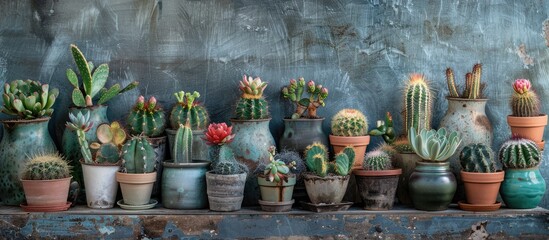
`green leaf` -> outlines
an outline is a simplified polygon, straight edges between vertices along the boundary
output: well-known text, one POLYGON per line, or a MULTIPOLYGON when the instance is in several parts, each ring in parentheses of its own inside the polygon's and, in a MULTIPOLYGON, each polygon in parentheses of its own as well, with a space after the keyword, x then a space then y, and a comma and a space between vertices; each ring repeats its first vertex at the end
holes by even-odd
POLYGON ((24 99, 23 103, 25 108, 31 110, 29 109, 34 109, 34 106, 36 102, 36 98, 33 94, 32 96, 29 96, 25 98, 24 99))
POLYGON ((88 94, 93 98, 105 85, 106 84, 109 72, 109 68, 107 64, 100 64, 94 72, 92 77, 93 81, 91 91, 92 92, 88 94))
POLYGON ((5 93, 2 95, 3 99, 5 108, 9 108, 8 109, 12 107, 11 104, 10 98, 8 94, 5 93))
POLYGON ((66 74, 69 81, 75 88, 79 88, 78 84, 79 85, 77 76, 75 72, 71 69, 67 69, 66 74))
POLYGON ((103 104, 111 99, 120 93, 120 86, 119 84, 115 84, 103 94, 100 98, 98 102, 99 105, 103 104))
POLYGON ((72 96, 72 100, 74 105, 78 107, 84 107, 86 106, 85 99, 80 89, 76 88, 73 91, 72 96))
POLYGON ((44 109, 48 109, 52 107, 55 102, 56 98, 57 97, 53 94, 50 94, 46 102, 45 101, 45 105, 44 109))
POLYGON ((89 61, 88 64, 88 66, 91 72, 92 71, 94 70, 94 66, 93 62, 89 61))
POLYGON ((91 93, 92 85, 92 78, 88 64, 83 54, 78 48, 76 45, 71 44, 71 51, 75 62, 79 70, 83 83, 85 93, 89 95, 91 93))

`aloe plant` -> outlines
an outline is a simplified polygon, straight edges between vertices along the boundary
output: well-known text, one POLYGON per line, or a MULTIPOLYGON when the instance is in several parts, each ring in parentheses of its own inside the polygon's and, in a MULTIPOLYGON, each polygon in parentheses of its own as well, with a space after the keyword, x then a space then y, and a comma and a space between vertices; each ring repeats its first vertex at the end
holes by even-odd
POLYGON ((418 134, 413 127, 412 127, 408 134, 408 139, 412 147, 416 154, 426 161, 431 162, 442 162, 448 159, 454 154, 461 142, 461 138, 459 133, 455 131, 449 132, 444 128, 440 128, 439 131, 422 129, 418 134))

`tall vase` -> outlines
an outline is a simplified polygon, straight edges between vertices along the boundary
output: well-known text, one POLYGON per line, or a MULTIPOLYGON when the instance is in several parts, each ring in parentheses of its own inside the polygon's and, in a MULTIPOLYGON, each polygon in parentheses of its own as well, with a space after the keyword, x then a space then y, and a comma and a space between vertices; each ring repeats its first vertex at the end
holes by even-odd
POLYGON ((283 119, 284 123, 284 131, 280 139, 279 144, 279 151, 286 150, 290 150, 298 152, 302 157, 306 147, 314 142, 319 142, 325 145, 325 146, 329 146, 327 135, 323 132, 322 127, 323 122, 325 118, 310 119, 306 118, 300 119, 283 119))
POLYGON ((13 120, 3 121, 3 136, 0 142, 0 196, 4 205, 20 205, 25 199, 19 174, 22 170, 29 158, 38 154, 47 153, 56 153, 57 150, 48 130, 48 125, 50 118, 43 118, 31 120, 13 120))
MULTIPOLYGON (((247 166, 249 170, 251 174, 257 167, 259 163, 268 163, 270 155, 267 149, 271 146, 275 146, 275 142, 269 128, 270 117, 269 119, 251 120, 243 120, 231 119, 233 130, 235 136, 233 140, 229 145, 234 152, 236 159, 247 166)), ((256 176, 249 174, 245 187, 243 204, 246 206, 254 205, 258 205, 260 193, 259 187, 256 176)))
POLYGON ((457 202, 465 199, 465 192, 463 183, 461 180, 461 167, 459 161, 459 154, 464 147, 470 144, 477 143, 482 143, 488 146, 492 146, 493 137, 492 126, 488 118, 485 113, 485 107, 488 99, 468 99, 447 97, 448 103, 448 109, 445 115, 440 122, 440 127, 444 127, 448 130, 452 131, 456 131, 460 133, 462 141, 455 154, 448 160, 450 163, 450 168, 457 180, 458 185, 453 202, 457 202))
MULTIPOLYGON (((83 177, 82 168, 80 162, 79 162, 82 158, 79 145, 76 134, 75 132, 65 128, 62 139, 63 152, 65 157, 69 160, 73 168, 73 180, 74 180, 80 183, 80 186, 84 186, 83 181, 83 177)), ((90 113, 90 122, 93 124, 91 129, 86 133, 86 138, 89 143, 98 141, 96 134, 96 130, 99 125, 103 123, 108 123, 109 121, 107 117, 107 106, 99 105, 95 106, 86 108, 79 108, 75 107, 69 108, 69 112, 75 115, 80 112, 83 114, 90 113)))
POLYGON ((409 181, 409 188, 410 194, 414 207, 419 210, 430 211, 435 211, 446 210, 451 202, 456 190, 456 180, 454 176, 450 171, 449 164, 448 162, 437 163, 429 162, 418 162, 414 172, 411 175, 409 181))

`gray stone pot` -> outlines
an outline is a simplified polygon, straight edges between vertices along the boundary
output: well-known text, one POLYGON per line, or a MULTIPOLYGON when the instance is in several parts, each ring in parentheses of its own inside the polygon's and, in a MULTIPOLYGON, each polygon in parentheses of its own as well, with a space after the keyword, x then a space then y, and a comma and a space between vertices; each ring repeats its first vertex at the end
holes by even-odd
POLYGON ((313 119, 303 118, 298 119, 283 119, 284 123, 284 131, 280 139, 279 144, 279 151, 283 150, 283 149, 295 151, 299 153, 302 157, 306 147, 314 142, 320 142, 326 146, 329 146, 328 138, 326 134, 322 131, 322 126, 324 118, 313 119))
POLYGON ((393 169, 391 170, 372 171, 362 170, 356 170, 352 172, 355 176, 358 189, 360 195, 364 204, 363 207, 367 210, 387 210, 392 209, 395 198, 399 175, 402 173, 401 169, 393 169))
POLYGON ((244 188, 246 180, 246 173, 230 175, 225 175, 215 174, 211 172, 206 172, 207 192, 210 210, 215 211, 224 211, 222 212, 236 211, 240 210, 244 196, 244 188))
POLYGON ((164 171, 162 175, 162 202, 164 207, 172 209, 199 209, 206 208, 208 204, 206 192, 206 179, 205 174, 210 163, 209 161, 201 161, 197 160, 192 163, 175 163, 167 161, 163 163, 164 167, 164 171))
POLYGON ((304 180, 307 193, 310 199, 313 204, 318 204, 322 203, 329 204, 337 204, 341 202, 345 194, 350 177, 350 175, 342 176, 331 176, 321 177, 311 174, 307 173, 302 175, 304 180))

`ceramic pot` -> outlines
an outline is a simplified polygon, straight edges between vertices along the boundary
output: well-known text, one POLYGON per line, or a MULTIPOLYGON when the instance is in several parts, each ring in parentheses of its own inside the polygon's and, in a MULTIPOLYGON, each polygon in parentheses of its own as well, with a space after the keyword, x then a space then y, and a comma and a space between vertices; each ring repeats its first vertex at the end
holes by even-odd
POLYGON ((535 142, 540 150, 544 149, 543 137, 545 126, 547 125, 548 117, 546 114, 535 117, 521 117, 507 116, 507 120, 508 124, 511 128, 512 136, 518 136, 529 139, 535 142))
POLYGON ((342 176, 331 176, 321 177, 311 174, 305 173, 303 176, 307 193, 310 199, 313 204, 337 204, 341 202, 345 194, 350 177, 350 175, 342 176))
POLYGON ((298 152, 302 157, 307 146, 315 142, 319 142, 327 146, 329 145, 328 139, 326 135, 322 130, 322 126, 324 118, 311 119, 305 118, 298 119, 283 119, 284 123, 284 131, 279 141, 279 151, 286 150, 290 150, 298 152))
POLYGON ((348 137, 329 135, 330 144, 333 146, 334 154, 340 153, 345 147, 349 146, 353 146, 355 150, 355 158, 353 166, 353 169, 362 169, 362 165, 364 160, 364 156, 366 151, 367 146, 370 141, 370 135, 364 136, 348 137))
POLYGON ((207 208, 208 202, 206 191, 206 179, 205 174, 210 163, 209 161, 196 160, 192 163, 175 163, 167 161, 163 163, 164 167, 164 171, 162 177, 162 191, 163 206, 172 209, 198 209, 207 208))
POLYGON ((546 191, 546 184, 544 179, 540 173, 538 166, 534 168, 524 169, 506 169, 505 177, 500 189, 500 193, 502 198, 508 208, 527 209, 536 208, 541 201, 546 191))
POLYGON ((47 153, 57 153, 56 147, 48 131, 48 125, 50 118, 44 118, 29 120, 7 120, 2 122, 3 126, 3 136, 0 142, 0 197, 4 205, 12 205, 19 206, 25 199, 25 197, 21 183, 19 174, 23 169, 29 158, 38 154, 47 153))
POLYGON ((97 165, 81 163, 82 167, 84 183, 86 191, 86 200, 88 208, 112 208, 116 202, 116 197, 118 188, 118 184, 116 180, 116 174, 121 166, 117 165, 97 165))
POLYGON ((155 167, 157 175, 156 177, 156 181, 154 182, 152 191, 151 196, 156 198, 160 197, 161 193, 161 185, 163 169, 163 163, 165 159, 165 157, 167 138, 166 136, 161 136, 159 137, 151 137, 150 136, 149 141, 154 150, 155 154, 155 167))
POLYGON ((486 205, 495 204, 500 187, 501 183, 504 179, 505 171, 500 171, 492 173, 487 173, 469 172, 461 171, 461 178, 464 183, 467 202, 468 204, 479 205, 486 205))
POLYGON ((215 211, 221 211, 225 212, 232 211, 237 211, 241 209, 242 202, 244 197, 244 188, 246 180, 246 173, 230 175, 225 175, 215 174, 211 172, 206 172, 207 192, 210 210, 215 211))
POLYGON ((402 173, 399 177, 397 191, 396 195, 400 203, 409 206, 413 206, 411 198, 409 192, 409 180, 410 176, 414 171, 417 164, 421 159, 417 154, 413 153, 400 153, 396 155, 396 161, 394 164, 395 168, 401 168, 402 173))
POLYGON ((449 158, 450 168, 457 180, 457 190, 454 198, 454 202, 465 200, 465 193, 463 183, 461 180, 461 166, 459 160, 459 154, 466 145, 477 143, 482 143, 488 146, 492 146, 493 136, 492 126, 485 112, 485 107, 488 99, 468 99, 447 97, 448 103, 448 109, 445 114, 440 123, 440 127, 444 127, 450 131, 456 131, 460 133, 462 141, 458 148, 453 156, 449 158))
POLYGON ((364 170, 354 170, 353 173, 355 175, 358 191, 364 204, 363 207, 367 210, 387 210, 392 209, 395 198, 395 195, 398 183, 399 176, 402 172, 401 169, 393 169, 389 170, 372 171, 364 170))
POLYGON ((279 182, 272 182, 268 181, 265 177, 261 176, 257 178, 259 186, 260 186, 261 198, 262 201, 275 202, 288 202, 292 200, 292 196, 295 183, 296 185, 296 176, 294 175, 288 177, 288 182, 281 181, 279 182))
POLYGON ((27 206, 36 206, 45 207, 50 206, 55 208, 56 207, 63 206, 67 204, 67 199, 69 190, 70 182, 72 177, 62 179, 44 180, 21 180, 25 195, 27 206))
MULTIPOLYGON (((192 146, 191 159, 194 160, 201 160, 205 161, 208 160, 208 151, 209 147, 205 142, 203 139, 204 137, 204 130, 194 130, 192 131, 193 137, 192 146)), ((173 157, 173 147, 175 135, 177 131, 178 130, 169 129, 165 129, 168 139, 169 146, 170 156, 173 157)))
POLYGON ((136 206, 140 206, 145 205, 150 203, 150 199, 154 183, 156 180, 157 172, 147 173, 126 173, 116 172, 116 179, 120 184, 120 188, 122 193, 124 204, 129 205, 136 206))
MULTIPOLYGON (((269 127, 270 117, 269 119, 251 120, 243 120, 231 119, 233 133, 235 134, 233 141, 228 145, 232 149, 237 160, 247 166, 250 172, 254 172, 259 163, 269 163, 270 155, 267 149, 271 146, 276 146, 274 139, 271 134, 269 127)), ((258 201, 260 196, 260 191, 256 176, 250 175, 247 180, 244 192, 243 206, 251 206, 258 205, 258 201)))
POLYGON ((436 163, 430 162, 418 162, 415 170, 411 175, 409 181, 409 188, 410 194, 414 207, 419 210, 434 211, 446 210, 451 202, 456 190, 456 180, 454 175, 450 171, 450 166, 449 162, 436 163))

